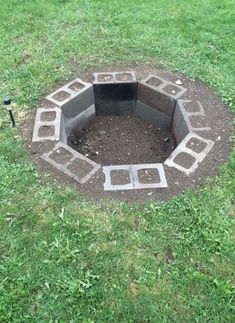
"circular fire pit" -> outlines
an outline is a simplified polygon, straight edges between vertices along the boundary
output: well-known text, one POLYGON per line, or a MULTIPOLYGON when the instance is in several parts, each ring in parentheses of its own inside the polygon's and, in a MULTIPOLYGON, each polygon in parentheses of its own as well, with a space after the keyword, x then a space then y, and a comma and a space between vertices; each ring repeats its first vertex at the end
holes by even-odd
POLYGON ((32 142, 37 143, 55 142, 52 149, 41 154, 40 158, 65 175, 83 186, 96 185, 100 190, 116 192, 121 192, 133 190, 147 190, 149 195, 153 189, 160 193, 164 190, 171 189, 173 177, 174 185, 180 186, 181 178, 194 178, 194 174, 203 164, 208 155, 213 151, 216 140, 220 140, 219 136, 214 138, 213 123, 207 121, 206 113, 207 107, 185 87, 179 79, 174 82, 154 74, 150 74, 140 81, 136 80, 135 72, 131 71, 123 72, 105 72, 93 74, 93 83, 89 83, 76 79, 46 97, 47 101, 53 103, 53 107, 42 107, 37 109, 32 142))

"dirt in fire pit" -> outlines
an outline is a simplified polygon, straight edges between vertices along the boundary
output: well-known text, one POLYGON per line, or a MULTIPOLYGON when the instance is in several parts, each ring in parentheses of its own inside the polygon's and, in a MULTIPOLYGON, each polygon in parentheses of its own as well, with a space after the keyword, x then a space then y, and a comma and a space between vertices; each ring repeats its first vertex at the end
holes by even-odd
POLYGON ((98 163, 104 165, 154 163, 162 163, 168 157, 175 147, 174 138, 168 130, 158 128, 135 115, 131 115, 127 116, 98 116, 95 120, 82 134, 78 139, 72 135, 68 139, 68 143, 71 147, 98 163))

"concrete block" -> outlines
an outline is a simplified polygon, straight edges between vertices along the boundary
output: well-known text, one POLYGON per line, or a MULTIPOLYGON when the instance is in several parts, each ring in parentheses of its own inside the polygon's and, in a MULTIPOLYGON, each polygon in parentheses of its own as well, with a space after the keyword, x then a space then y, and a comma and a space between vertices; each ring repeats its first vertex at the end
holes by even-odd
POLYGON ((94 80, 93 85, 94 89, 95 105, 97 115, 120 115, 125 114, 132 113, 135 107, 135 103, 137 94, 137 83, 134 71, 127 71, 123 72, 121 71, 119 72, 110 72, 94 73, 93 76, 94 80))
POLYGON ((186 111, 189 109, 185 107, 188 106, 190 106, 191 100, 185 100, 179 99, 181 100, 177 100, 177 104, 181 110, 184 116, 186 124, 191 132, 210 131, 210 127, 197 127, 193 126, 190 120, 190 118, 198 118, 198 119, 206 117, 206 115, 201 103, 198 100, 197 105, 198 103, 197 111, 186 111))
POLYGON ((136 114, 137 115, 146 121, 151 123, 158 128, 170 129, 171 124, 172 120, 171 117, 170 117, 151 107, 137 100, 135 112, 136 114))
POLYGON ((141 164, 125 165, 103 166, 103 172, 105 176, 104 190, 107 191, 128 190, 139 189, 167 188, 167 183, 163 166, 163 164, 158 163, 156 164, 141 164), (147 169, 154 169, 158 171, 159 177, 159 181, 155 182, 148 183, 144 183, 140 182, 138 175, 138 171, 147 169), (122 185, 117 184, 117 185, 112 184, 112 173, 116 171, 120 171, 121 170, 126 170, 129 174, 130 182, 122 185))
POLYGON ((68 83, 46 97, 46 99, 50 101, 59 106, 62 106, 71 100, 75 97, 80 94, 86 89, 91 86, 91 84, 85 82, 78 78, 77 78, 71 82, 68 83))
POLYGON ((136 82, 136 76, 134 71, 121 71, 117 72, 109 72, 93 73, 93 84, 104 84, 111 83, 109 84, 118 83, 131 83, 136 82))
POLYGON ((192 111, 188 112, 185 107, 185 105, 190 105, 191 100, 183 100, 179 99, 177 101, 173 117, 172 126, 172 132, 177 142, 177 144, 180 143, 189 132, 194 133, 194 132, 207 131, 211 129, 208 127, 198 127, 192 126, 190 119, 191 117, 198 118, 205 117, 205 113, 203 108, 200 102, 197 102, 198 106, 198 107, 196 112, 192 111))
POLYGON ((214 143, 212 140, 205 139, 193 133, 188 133, 187 135, 175 149, 164 163, 166 165, 170 167, 173 167, 183 172, 188 176, 192 174, 198 168, 198 164, 202 162, 213 147, 214 143), (199 152, 196 151, 191 148, 188 147, 188 143, 193 139, 198 141, 196 142, 202 142, 203 149, 199 152), (179 161, 176 162, 177 158, 179 161), (181 158, 178 156, 181 155, 181 158))
POLYGON ((149 74, 146 78, 140 81, 141 84, 145 84, 154 89, 160 92, 165 95, 170 97, 175 100, 181 97, 187 90, 187 89, 181 86, 167 80, 159 77, 153 74, 149 74))
POLYGON ((38 108, 36 112, 32 141, 34 142, 50 140, 52 141, 56 141, 60 139, 61 116, 61 109, 59 108, 49 108, 51 109, 43 108, 38 108))
POLYGON ((96 102, 95 108, 96 112, 96 115, 115 115, 119 116, 122 115, 126 115, 131 114, 135 112, 136 102, 136 101, 131 100, 129 101, 102 101, 96 102))
POLYGON ((42 154, 41 158, 57 169, 63 173, 76 181, 81 184, 85 184, 100 168, 101 166, 83 155, 74 150, 68 146, 61 142, 58 142, 54 148, 50 152, 42 154))

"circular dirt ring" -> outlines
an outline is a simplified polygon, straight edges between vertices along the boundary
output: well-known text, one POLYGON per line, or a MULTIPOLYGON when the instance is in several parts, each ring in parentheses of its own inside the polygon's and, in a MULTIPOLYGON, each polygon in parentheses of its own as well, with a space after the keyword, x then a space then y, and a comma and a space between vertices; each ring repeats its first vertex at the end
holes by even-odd
POLYGON ((207 177, 215 175, 219 166, 225 162, 230 150, 229 140, 232 116, 229 110, 212 91, 202 84, 188 79, 183 75, 157 69, 151 66, 139 65, 131 68, 124 66, 112 66, 85 73, 54 91, 41 101, 38 109, 23 128, 24 137, 33 159, 43 172, 50 173, 57 182, 74 185, 85 198, 93 199, 148 200, 146 199, 163 200, 179 194, 189 188, 195 189, 204 182, 207 177))

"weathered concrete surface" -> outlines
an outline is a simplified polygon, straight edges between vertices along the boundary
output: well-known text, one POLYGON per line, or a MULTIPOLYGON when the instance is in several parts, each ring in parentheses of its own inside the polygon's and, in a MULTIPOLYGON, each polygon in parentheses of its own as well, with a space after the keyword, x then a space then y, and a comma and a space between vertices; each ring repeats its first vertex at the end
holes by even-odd
POLYGON ((65 104, 70 101, 78 95, 82 93, 85 89, 91 86, 91 84, 89 83, 87 83, 78 78, 77 78, 71 82, 68 83, 46 97, 47 101, 48 100, 59 106, 63 106, 65 104), (64 99, 59 99, 55 98, 61 93, 65 92, 66 96, 64 99), (80 86, 77 90, 73 90, 73 85, 76 83, 80 84, 80 86))
MULTIPOLYGON (((173 167, 183 172, 188 176, 194 172, 198 167, 200 162, 202 162, 213 147, 214 143, 212 140, 202 138, 196 134, 192 133, 188 133, 188 134, 175 149, 172 153, 167 159, 164 163, 166 165, 170 167, 173 167), (200 141, 205 144, 205 148, 200 152, 199 153, 187 147, 187 143, 193 138, 197 139, 200 143, 200 141), (179 154, 181 154, 184 153, 184 155, 188 155, 190 160, 195 160, 191 163, 190 167, 185 167, 179 163, 176 163, 175 160, 179 154)), ((185 159, 188 157, 184 158, 185 159)), ((182 163, 184 162, 183 160, 182 163)))
POLYGON ((41 158, 47 162, 58 170, 70 177, 76 181, 81 184, 85 184, 100 168, 101 166, 68 146, 61 142, 58 142, 54 148, 49 152, 42 155, 41 158), (77 162, 75 161, 81 161, 86 164, 89 168, 90 169, 91 168, 84 176, 80 177, 76 175, 76 172, 72 172, 69 168, 73 162, 77 162), (65 163, 57 162, 51 158, 52 154, 55 153, 62 156, 58 156, 62 161, 63 159, 63 154, 66 154, 66 151, 70 156, 71 154, 71 158, 65 159, 65 163))
POLYGON ((156 164, 137 164, 127 165, 103 166, 103 172, 105 176, 104 190, 106 191, 110 191, 140 189, 165 188, 167 187, 167 185, 163 164, 158 163, 156 164), (155 183, 142 183, 139 181, 138 174, 138 170, 142 170, 143 169, 155 169, 157 170, 159 175, 160 181, 155 183), (111 172, 116 171, 121 171, 119 170, 124 170, 128 171, 130 179, 130 183, 129 183, 122 185, 116 185, 112 184, 112 177, 111 172))
POLYGON ((93 73, 93 84, 104 84, 111 83, 109 84, 116 83, 126 83, 131 82, 129 83, 136 82, 137 82, 135 72, 133 71, 119 71, 117 72, 105 72, 93 73))
POLYGON ((60 135, 61 115, 61 109, 59 108, 47 108, 49 109, 43 108, 38 108, 36 112, 33 134, 32 140, 33 142, 50 140, 55 141, 59 140, 60 139, 60 135), (54 133, 50 135, 44 136, 43 137, 39 135, 40 128, 46 126, 50 127, 50 126, 54 127, 54 133), (55 119, 50 121, 44 120, 42 122, 42 114, 46 112, 56 113, 55 114, 55 119))
POLYGON ((94 82, 93 82, 95 102, 96 114, 99 115, 112 115, 110 114, 118 115, 132 113, 134 112, 136 102, 137 94, 137 83, 135 73, 127 71, 128 72, 120 72, 98 73, 93 73, 94 82), (120 77, 120 79, 117 78, 120 77))
POLYGON ((159 77, 154 74, 149 74, 148 76, 140 81, 141 84, 145 84, 154 89, 176 100, 180 98, 187 90, 187 89, 181 86, 167 80, 159 77))

